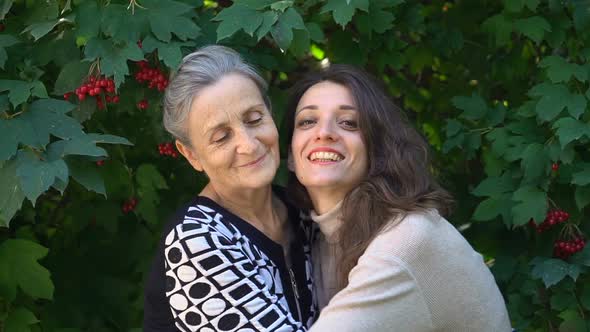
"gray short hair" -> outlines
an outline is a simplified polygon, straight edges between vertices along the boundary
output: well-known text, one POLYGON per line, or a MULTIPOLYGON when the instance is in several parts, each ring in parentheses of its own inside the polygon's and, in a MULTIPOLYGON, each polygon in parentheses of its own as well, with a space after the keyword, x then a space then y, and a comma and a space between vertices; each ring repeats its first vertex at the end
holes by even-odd
POLYGON ((183 58, 181 65, 170 81, 165 93, 163 103, 163 123, 167 131, 184 144, 190 146, 186 121, 190 112, 193 99, 205 88, 215 83, 225 75, 232 73, 241 74, 250 79, 257 85, 267 107, 271 109, 270 101, 266 93, 267 84, 254 67, 244 61, 239 53, 230 48, 217 45, 211 45, 199 49, 183 58))

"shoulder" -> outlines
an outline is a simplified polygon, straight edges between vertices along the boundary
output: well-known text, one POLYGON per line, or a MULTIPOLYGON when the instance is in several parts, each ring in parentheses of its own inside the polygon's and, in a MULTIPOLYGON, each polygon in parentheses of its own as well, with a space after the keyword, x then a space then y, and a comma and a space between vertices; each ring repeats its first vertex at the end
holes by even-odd
POLYGON ((442 226, 449 223, 445 219, 440 216, 436 210, 429 210, 421 212, 411 212, 405 215, 391 218, 373 240, 369 246, 371 248, 395 249, 402 243, 417 245, 427 241, 432 237, 436 236, 435 231, 442 226))

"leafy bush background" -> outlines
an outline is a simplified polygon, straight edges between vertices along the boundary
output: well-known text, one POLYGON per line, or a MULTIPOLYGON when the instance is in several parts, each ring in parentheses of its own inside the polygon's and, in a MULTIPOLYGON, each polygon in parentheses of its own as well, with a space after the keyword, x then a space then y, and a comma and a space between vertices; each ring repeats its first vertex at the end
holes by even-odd
MULTIPOLYGON (((182 1, 160 0, 65 1, 5 0, 0 3, 0 287, 0 331, 117 331, 140 330, 142 313, 142 286, 164 219, 180 204, 199 191, 205 180, 181 160, 157 154, 157 145, 171 140, 161 126, 160 93, 135 81, 136 61, 143 59, 167 73, 176 68, 183 55, 200 46, 218 42, 235 48, 261 69, 269 82, 278 125, 282 123, 286 90, 303 72, 318 68, 322 62, 351 63, 365 68, 385 81, 389 90, 429 140, 436 155, 435 172, 456 197, 457 207, 451 219, 488 261, 506 299, 514 327, 524 331, 589 331, 590 323, 589 247, 566 261, 552 258, 553 242, 579 229, 588 235, 588 206, 590 202, 590 113, 588 109, 590 69, 590 3, 581 0, 427 1, 375 0, 300 0, 182 1), (94 98, 64 101, 63 94, 74 90, 96 71, 115 80, 120 102, 98 111, 94 98), (559 208, 571 213, 570 221, 539 235, 526 225, 531 218, 540 224, 548 210, 559 208), (135 196, 139 203, 132 213, 124 214, 120 206, 135 196), (142 111, 135 105, 146 98, 149 108, 142 111)), ((281 169, 276 182, 283 183, 287 172, 281 169)))

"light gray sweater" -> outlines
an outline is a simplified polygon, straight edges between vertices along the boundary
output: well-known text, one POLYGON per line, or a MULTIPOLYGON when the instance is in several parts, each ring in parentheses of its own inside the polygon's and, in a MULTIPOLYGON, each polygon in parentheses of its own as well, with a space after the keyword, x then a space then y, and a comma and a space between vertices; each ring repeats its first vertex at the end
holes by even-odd
POLYGON ((328 331, 348 332, 391 331, 444 331, 455 332, 468 331, 489 332, 511 331, 510 323, 504 301, 492 275, 482 258, 453 226, 434 210, 424 213, 411 213, 398 223, 393 222, 372 241, 349 274, 347 287, 336 294, 335 263, 335 243, 334 236, 339 226, 340 203, 332 211, 319 216, 312 213, 312 219, 319 225, 322 234, 312 248, 315 280, 321 313, 319 318, 309 332, 328 331))

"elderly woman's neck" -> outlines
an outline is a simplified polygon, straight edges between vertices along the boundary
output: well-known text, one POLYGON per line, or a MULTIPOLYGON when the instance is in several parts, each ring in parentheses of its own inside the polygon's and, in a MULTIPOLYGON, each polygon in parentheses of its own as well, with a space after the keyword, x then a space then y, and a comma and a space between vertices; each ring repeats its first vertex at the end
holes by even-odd
POLYGON ((220 188, 209 183, 200 194, 211 199, 238 216, 249 221, 260 221, 269 220, 268 216, 272 213, 273 208, 272 189, 270 186, 258 189, 250 189, 252 190, 220 188))

